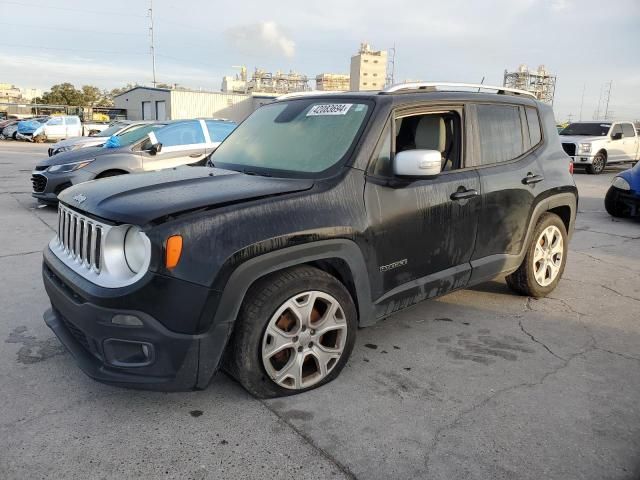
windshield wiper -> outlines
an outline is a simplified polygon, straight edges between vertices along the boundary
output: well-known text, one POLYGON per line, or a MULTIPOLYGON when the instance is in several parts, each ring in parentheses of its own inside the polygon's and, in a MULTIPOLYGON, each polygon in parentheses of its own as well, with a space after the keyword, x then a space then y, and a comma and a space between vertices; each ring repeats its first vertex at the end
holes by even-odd
POLYGON ((272 177, 272 175, 267 173, 259 173, 255 171, 244 169, 246 170, 242 170, 242 174, 243 173, 247 175, 257 176, 272 177))

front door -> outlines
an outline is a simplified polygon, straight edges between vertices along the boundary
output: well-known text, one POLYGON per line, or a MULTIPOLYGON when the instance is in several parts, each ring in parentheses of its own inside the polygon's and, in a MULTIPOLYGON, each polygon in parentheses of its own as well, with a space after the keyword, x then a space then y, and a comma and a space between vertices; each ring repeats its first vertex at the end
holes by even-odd
POLYGON ((154 132, 158 142, 162 144, 161 152, 153 154, 149 151, 142 151, 143 163, 143 169, 147 171, 152 170, 158 170, 197 163, 204 159, 207 149, 202 123, 198 119, 170 124, 154 132))
POLYGON ((496 103, 469 105, 468 109, 475 126, 471 160, 478 168, 481 183, 482 203, 477 240, 471 263, 473 267, 472 283, 489 279, 514 266, 524 245, 526 235, 536 196, 542 191, 544 178, 542 169, 538 162, 535 151, 541 140, 541 132, 539 116, 536 108, 496 103))
POLYGON ((623 134, 622 124, 616 122, 612 127, 609 133, 609 140, 607 144, 607 159, 608 163, 612 163, 624 161, 626 155, 623 134))
POLYGON ((63 117, 59 116, 55 116, 50 118, 46 123, 44 128, 46 137, 49 139, 61 139, 66 138, 66 129, 63 117))
POLYGON ((369 221, 369 237, 375 251, 378 273, 372 284, 378 317, 387 315, 406 306, 466 285, 471 271, 469 262, 474 248, 480 204, 480 182, 476 170, 463 168, 462 130, 464 125, 462 108, 453 107, 434 111, 398 112, 386 131, 368 173, 365 189, 365 203, 369 221), (391 163, 395 153, 410 149, 439 150, 442 156, 443 172, 433 179, 404 179, 394 177, 391 163))

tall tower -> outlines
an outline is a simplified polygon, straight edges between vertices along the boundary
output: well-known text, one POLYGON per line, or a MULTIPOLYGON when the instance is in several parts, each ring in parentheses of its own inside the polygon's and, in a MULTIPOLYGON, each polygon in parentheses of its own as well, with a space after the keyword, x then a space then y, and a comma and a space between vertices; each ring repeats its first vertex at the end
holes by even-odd
POLYGON ((361 43, 359 52, 351 58, 350 79, 350 91, 357 91, 379 90, 383 88, 387 79, 387 51, 373 51, 368 43, 361 43))

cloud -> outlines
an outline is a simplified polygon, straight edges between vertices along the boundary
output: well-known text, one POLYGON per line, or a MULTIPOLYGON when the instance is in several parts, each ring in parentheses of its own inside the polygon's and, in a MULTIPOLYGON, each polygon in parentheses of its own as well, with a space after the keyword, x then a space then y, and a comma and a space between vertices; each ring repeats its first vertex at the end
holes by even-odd
POLYGON ((295 42, 287 36, 275 22, 270 21, 266 21, 255 24, 237 26, 226 30, 225 35, 228 41, 234 49, 241 53, 254 56, 283 56, 290 58, 294 56, 295 52, 295 42))

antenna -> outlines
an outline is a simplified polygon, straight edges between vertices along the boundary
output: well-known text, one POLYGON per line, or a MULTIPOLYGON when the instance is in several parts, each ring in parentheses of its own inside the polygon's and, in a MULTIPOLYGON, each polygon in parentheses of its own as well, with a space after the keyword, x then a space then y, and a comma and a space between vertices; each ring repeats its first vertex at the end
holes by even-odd
POLYGON ((612 84, 612 79, 609 83, 607 93, 605 108, 605 112, 604 119, 608 121, 609 107, 609 103, 611 94, 612 84))
POLYGON ((388 66, 387 64, 388 71, 386 81, 386 85, 389 86, 393 85, 395 82, 395 58, 396 52, 395 41, 392 48, 390 48, 391 54, 388 60, 388 66))
POLYGON ((156 80, 156 66, 155 57, 154 36, 154 32, 153 9, 153 0, 150 0, 150 7, 148 10, 150 21, 150 25, 149 29, 151 42, 150 49, 152 59, 153 85, 155 88, 157 83, 156 80))
POLYGON ((586 89, 586 83, 584 83, 583 86, 583 90, 582 95, 580 108, 579 121, 582 121, 583 108, 585 91, 586 89))

